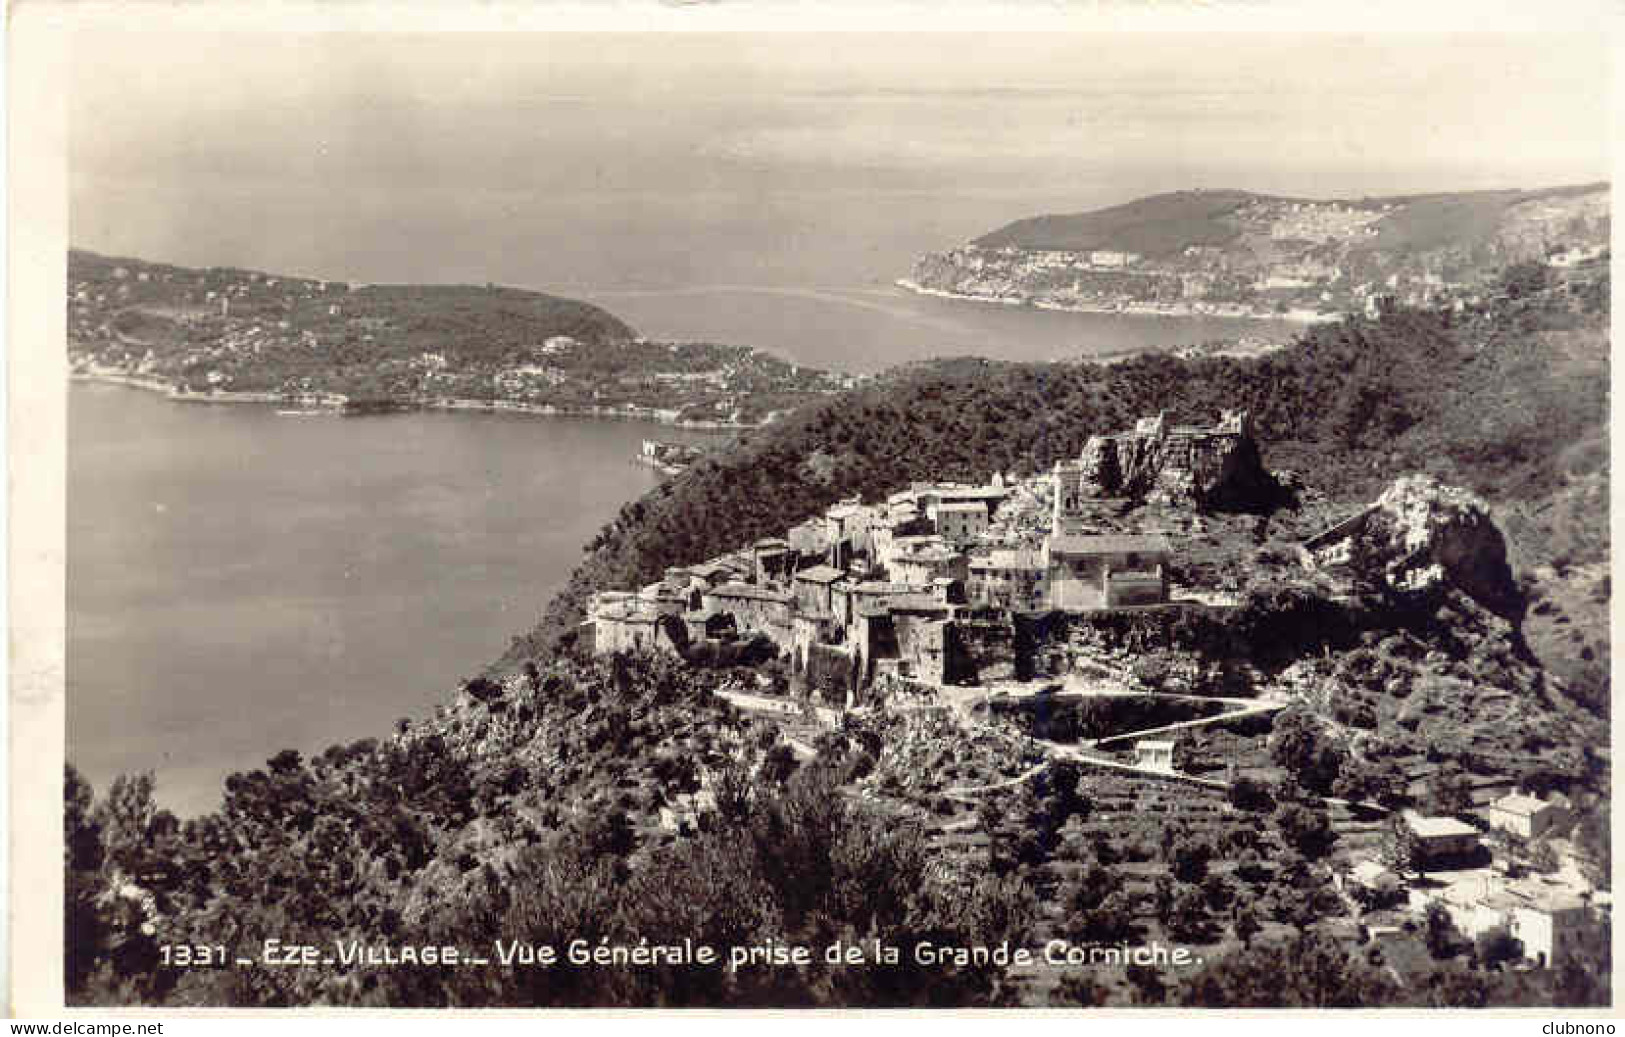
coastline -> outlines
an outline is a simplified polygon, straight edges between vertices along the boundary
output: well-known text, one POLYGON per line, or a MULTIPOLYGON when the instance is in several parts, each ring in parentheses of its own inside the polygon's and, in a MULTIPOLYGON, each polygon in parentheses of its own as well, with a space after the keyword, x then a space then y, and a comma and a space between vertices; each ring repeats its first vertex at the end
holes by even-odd
MULTIPOLYGON (((524 403, 516 401, 442 397, 424 400, 389 400, 380 410, 400 411, 415 410, 475 411, 520 414, 547 417, 587 417, 605 419, 645 421, 670 427, 704 431, 737 431, 763 427, 771 422, 735 422, 680 420, 678 411, 649 408, 623 407, 562 408, 553 405, 524 403)), ((271 392, 218 390, 205 393, 181 392, 163 380, 114 372, 94 371, 70 371, 69 380, 114 385, 157 393, 175 402, 208 404, 273 405, 340 414, 366 412, 365 400, 356 410, 348 397, 334 393, 315 393, 292 396, 271 392)))
POLYGON ((1154 307, 1132 304, 1111 305, 1078 303, 1068 304, 1017 297, 978 295, 926 287, 908 278, 900 278, 893 281, 893 285, 913 294, 971 302, 1016 307, 1028 307, 1056 312, 1138 317, 1237 319, 1282 322, 1310 325, 1322 323, 1333 323, 1344 318, 1345 314, 1261 313, 1251 310, 1236 312, 1213 312, 1195 309, 1183 304, 1154 307))

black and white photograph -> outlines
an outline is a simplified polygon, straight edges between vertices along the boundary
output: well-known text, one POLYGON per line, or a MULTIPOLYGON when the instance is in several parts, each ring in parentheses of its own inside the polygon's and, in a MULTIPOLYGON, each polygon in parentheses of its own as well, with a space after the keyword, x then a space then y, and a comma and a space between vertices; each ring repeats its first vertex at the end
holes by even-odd
POLYGON ((40 766, 62 929, 11 952, 60 959, 60 1009, 455 1008, 1551 1009, 1611 1008, 1610 406, 1612 36, 1583 18, 1533 31, 1128 30, 1077 20, 1077 30, 883 31, 814 20, 784 30, 441 29, 346 23, 169 29, 132 15, 66 33, 59 70, 64 238, 48 257, 54 339, 13 345, 41 355, 62 415, 60 757, 40 766))

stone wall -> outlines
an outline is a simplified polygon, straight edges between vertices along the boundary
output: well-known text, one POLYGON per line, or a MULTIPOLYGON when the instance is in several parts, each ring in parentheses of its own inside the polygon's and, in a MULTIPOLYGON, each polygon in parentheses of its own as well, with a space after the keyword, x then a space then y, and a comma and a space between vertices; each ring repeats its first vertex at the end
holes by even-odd
POLYGON ((798 693, 811 693, 818 701, 836 708, 844 708, 850 704, 857 705, 857 661, 853 649, 843 646, 818 644, 807 648, 804 668, 792 678, 792 688, 798 693))
POLYGON ((952 667, 949 655, 948 623, 934 616, 894 613, 893 624, 897 639, 897 659, 900 665, 898 671, 899 675, 936 683, 943 683, 952 667))
POLYGON ((1014 678, 1016 674, 1016 645, 1015 630, 1008 612, 990 609, 961 614, 955 621, 951 632, 953 641, 951 654, 954 664, 948 676, 950 683, 971 685, 1014 678))

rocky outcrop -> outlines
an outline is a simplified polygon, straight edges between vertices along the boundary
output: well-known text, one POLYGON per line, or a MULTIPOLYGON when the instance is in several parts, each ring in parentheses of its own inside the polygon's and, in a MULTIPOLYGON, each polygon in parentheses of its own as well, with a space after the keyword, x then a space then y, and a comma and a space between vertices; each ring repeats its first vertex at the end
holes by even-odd
POLYGON ((1064 491, 1074 500, 1125 498, 1203 510, 1266 511, 1280 494, 1280 487, 1264 467, 1246 412, 1223 412, 1216 427, 1171 426, 1163 416, 1141 420, 1133 431, 1090 438, 1077 460, 1056 467, 1064 491))
POLYGON ((1446 485, 1431 476, 1416 474, 1398 478, 1365 510, 1304 544, 1317 566, 1342 569, 1356 579, 1385 588, 1397 594, 1416 597, 1454 586, 1500 616, 1514 616, 1521 610, 1522 600, 1508 563, 1506 542, 1486 503, 1465 489, 1446 485))

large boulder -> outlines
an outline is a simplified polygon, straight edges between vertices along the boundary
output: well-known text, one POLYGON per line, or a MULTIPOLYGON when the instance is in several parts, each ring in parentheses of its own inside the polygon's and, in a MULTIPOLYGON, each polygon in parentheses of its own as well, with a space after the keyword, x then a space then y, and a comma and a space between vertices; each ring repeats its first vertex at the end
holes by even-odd
POLYGON ((1502 616, 1515 616, 1523 604, 1508 562, 1506 543, 1485 502, 1467 490, 1442 483, 1430 476, 1417 474, 1396 479, 1363 514, 1334 528, 1334 535, 1311 543, 1311 553, 1318 561, 1337 561, 1347 566, 1356 578, 1406 596, 1420 596, 1452 586, 1502 616))

